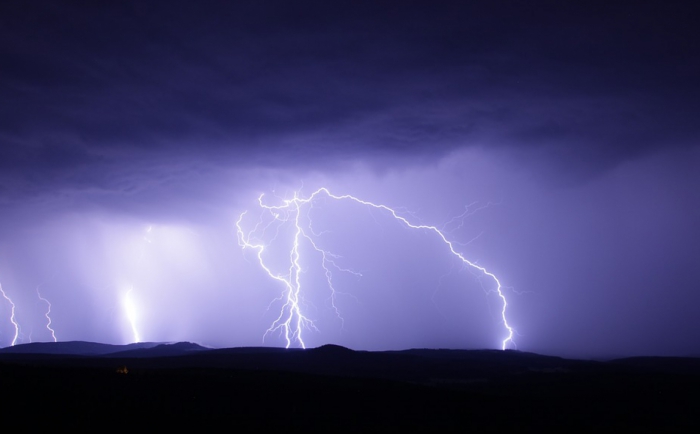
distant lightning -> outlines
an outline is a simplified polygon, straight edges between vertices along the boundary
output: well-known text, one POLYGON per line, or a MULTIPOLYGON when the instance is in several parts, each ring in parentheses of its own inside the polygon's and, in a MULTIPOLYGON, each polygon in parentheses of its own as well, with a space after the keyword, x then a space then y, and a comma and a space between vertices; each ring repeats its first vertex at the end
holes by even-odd
POLYGON ((15 318, 15 305, 11 299, 7 295, 4 291, 0 283, 0 292, 5 299, 10 303, 11 307, 11 315, 10 320, 14 327, 15 331, 14 337, 10 346, 14 346, 17 342, 19 335, 20 328, 15 318))
MULTIPOLYGON (((122 305, 125 311, 126 317, 131 329, 133 338, 133 342, 141 342, 141 337, 137 325, 137 309, 135 301, 132 295, 134 288, 132 284, 122 297, 122 305)), ((145 257, 146 251, 146 245, 153 243, 150 237, 153 227, 149 225, 143 238, 143 241, 147 244, 142 246, 136 262, 141 263, 145 257)))
MULTIPOLYGON (((443 231, 432 225, 413 224, 386 205, 365 201, 350 195, 335 196, 325 188, 319 188, 307 198, 302 198, 295 192, 293 199, 283 200, 281 205, 268 205, 263 202, 264 195, 259 196, 258 201, 260 207, 274 219, 266 225, 261 218, 251 230, 246 232, 242 225, 247 212, 243 212, 236 222, 238 242, 243 249, 251 249, 257 252, 258 261, 262 269, 273 279, 284 285, 284 292, 276 300, 282 301, 283 305, 277 318, 267 330, 264 337, 271 333, 278 332, 284 335, 287 349, 294 343, 306 348, 302 334, 305 329, 316 329, 313 321, 303 314, 301 306, 302 296, 300 253, 300 243, 304 240, 308 241, 315 250, 321 254, 321 260, 331 294, 331 303, 337 314, 341 314, 335 304, 336 291, 332 282, 332 269, 348 272, 353 271, 339 268, 333 260, 337 256, 318 247, 310 235, 316 235, 308 224, 307 228, 300 223, 303 207, 312 203, 317 196, 323 195, 339 201, 346 200, 384 211, 408 228, 430 232, 438 236, 452 255, 477 272, 491 279, 495 285, 494 291, 501 301, 501 321, 506 334, 501 343, 501 348, 505 350, 509 345, 513 345, 514 329, 509 325, 506 314, 508 305, 500 280, 485 268, 468 260, 454 248, 456 243, 448 239, 443 231), (264 260, 263 253, 268 245, 260 240, 275 222, 292 222, 294 231, 291 249, 289 253, 289 270, 282 274, 276 274, 264 260)), ((469 213, 468 206, 463 216, 469 213)))
POLYGON ((39 291, 39 288, 37 287, 36 291, 39 299, 43 301, 47 304, 47 310, 44 315, 47 320, 46 328, 50 331, 52 337, 54 342, 58 342, 55 334, 55 330, 51 327, 52 321, 50 315, 52 306, 50 302, 45 298, 43 297, 39 291))
POLYGON ((135 304, 131 296, 131 292, 133 291, 133 286, 123 295, 123 306, 125 310, 128 321, 132 330, 133 342, 137 343, 142 342, 136 325, 136 309, 135 304))

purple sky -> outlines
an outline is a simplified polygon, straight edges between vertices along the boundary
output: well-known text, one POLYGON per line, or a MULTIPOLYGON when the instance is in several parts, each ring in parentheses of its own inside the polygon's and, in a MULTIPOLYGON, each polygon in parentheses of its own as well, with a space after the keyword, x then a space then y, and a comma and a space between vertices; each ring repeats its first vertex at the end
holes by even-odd
MULTIPOLYGON (((440 227, 469 208, 478 211, 446 227, 446 235, 466 258, 498 276, 509 303, 507 314, 520 350, 579 357, 700 354, 700 170, 700 34, 690 2, 557 1, 421 2, 388 1, 356 2, 303 1, 185 2, 127 1, 112 5, 77 2, 27 2, 10 0, 0 6, 0 285, 15 304, 21 342, 50 340, 40 294, 52 303, 52 321, 58 339, 122 343, 134 340, 123 301, 129 288, 140 340, 189 340, 212 346, 285 345, 278 333, 262 337, 279 314, 283 285, 265 275, 252 250, 239 247, 235 222, 246 209, 252 225, 261 214, 257 199, 264 192, 268 206, 326 186, 333 192, 391 206, 412 222, 440 227)), ((358 349, 449 348, 498 348, 504 336, 499 298, 485 293, 493 283, 457 262, 432 234, 408 230, 385 213, 352 203, 321 200, 310 211, 321 247, 341 256, 337 265, 363 274, 333 273, 343 322, 335 316, 314 251, 304 250, 304 312, 318 327, 303 333, 308 346, 334 343, 358 349)), ((14 336, 9 303, 0 298, 0 346, 10 345, 14 336)), ((280 274, 288 267, 289 251, 270 249, 269 259, 280 274)), ((284 249, 284 229, 276 248, 284 249)))

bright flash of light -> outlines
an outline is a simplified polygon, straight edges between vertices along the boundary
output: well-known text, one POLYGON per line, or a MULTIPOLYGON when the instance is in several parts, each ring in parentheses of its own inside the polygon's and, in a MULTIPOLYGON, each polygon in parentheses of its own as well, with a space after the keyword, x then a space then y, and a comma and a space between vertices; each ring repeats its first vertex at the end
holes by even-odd
POLYGON ((58 342, 55 334, 55 330, 51 327, 52 321, 50 317, 51 310, 52 306, 50 302, 40 294, 38 287, 36 290, 38 298, 47 304, 47 310, 44 315, 47 321, 46 327, 48 331, 50 331, 52 338, 54 342, 58 342))
POLYGON ((132 330, 133 342, 137 343, 141 341, 139 333, 136 325, 137 321, 137 314, 135 304, 131 296, 131 292, 134 290, 132 286, 124 295, 122 300, 124 309, 126 313, 126 316, 132 330))
POLYGON ((11 345, 14 346, 17 342, 19 335, 20 328, 15 318, 15 305, 11 299, 7 295, 3 289, 0 283, 0 294, 10 303, 11 307, 11 315, 10 320, 14 327, 15 333, 11 345))
MULTIPOLYGON (((137 310, 135 300, 133 299, 132 292, 134 291, 134 287, 132 284, 123 296, 122 303, 128 323, 129 323, 132 333, 132 338, 135 343, 141 342, 141 338, 137 326, 137 310)), ((143 238, 144 244, 142 245, 136 262, 140 264, 143 260, 146 253, 146 245, 153 243, 150 237, 153 227, 149 225, 143 238)))
POLYGON ((334 303, 336 292, 331 279, 332 275, 331 270, 350 271, 338 267, 333 261, 334 255, 318 247, 312 238, 315 234, 309 225, 302 225, 301 220, 303 208, 307 205, 311 207, 315 199, 322 195, 338 201, 351 201, 361 205, 383 211, 410 229, 426 231, 434 234, 442 241, 449 252, 464 264, 492 280, 495 286, 494 291, 501 300, 500 314, 505 336, 500 345, 504 350, 513 344, 514 329, 509 325, 506 314, 508 304, 499 279, 485 268, 470 261, 455 249, 455 243, 447 238, 444 232, 435 226, 411 223, 408 219, 399 215, 397 211, 385 205, 362 200, 352 195, 335 195, 325 188, 320 188, 312 193, 308 198, 302 198, 295 192, 293 199, 283 200, 281 205, 268 205, 263 202, 263 194, 258 199, 259 207, 273 218, 267 225, 261 220, 248 231, 243 229, 243 221, 248 211, 242 213, 236 222, 238 242, 242 248, 256 251, 259 264, 269 277, 281 283, 285 287, 282 295, 276 299, 283 303, 279 316, 265 333, 263 340, 268 334, 276 332, 284 334, 287 349, 294 343, 306 348, 302 333, 306 329, 317 330, 312 320, 305 316, 301 308, 302 290, 300 256, 300 244, 306 240, 311 244, 312 248, 321 253, 322 266, 325 271, 327 283, 330 290, 333 308, 339 313, 334 303), (281 275, 271 270, 271 266, 266 263, 263 257, 267 244, 261 240, 276 222, 283 223, 291 222, 293 226, 292 246, 289 255, 288 270, 281 275))

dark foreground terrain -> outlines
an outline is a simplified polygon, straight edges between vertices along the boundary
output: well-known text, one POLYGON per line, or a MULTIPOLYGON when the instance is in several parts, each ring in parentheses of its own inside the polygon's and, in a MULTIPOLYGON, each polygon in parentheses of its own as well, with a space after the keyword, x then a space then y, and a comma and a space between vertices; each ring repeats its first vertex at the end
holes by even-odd
POLYGON ((666 427, 688 432, 700 426, 700 358, 633 358, 602 362, 571 360, 514 351, 414 350, 395 352, 361 352, 331 345, 303 351, 264 348, 206 349, 190 343, 117 346, 82 342, 67 342, 54 344, 28 344, 0 350, 0 388, 3 397, 2 412, 6 421, 12 418, 27 427, 42 425, 80 427, 101 430, 119 425, 135 428, 194 427, 200 429, 248 430, 274 427, 313 430, 418 427, 424 430, 477 428, 481 431, 511 429, 567 429, 610 426, 650 429, 666 427))

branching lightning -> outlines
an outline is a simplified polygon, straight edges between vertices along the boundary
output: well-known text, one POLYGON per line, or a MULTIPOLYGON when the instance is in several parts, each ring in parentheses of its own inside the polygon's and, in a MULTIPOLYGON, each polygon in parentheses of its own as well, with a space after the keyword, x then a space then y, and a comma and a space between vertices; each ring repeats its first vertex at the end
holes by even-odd
POLYGON ((14 327, 15 333, 11 345, 12 347, 16 344, 19 337, 20 328, 18 323, 15 317, 15 305, 11 299, 7 295, 3 289, 0 283, 0 292, 5 299, 10 303, 11 307, 11 315, 10 320, 14 327))
POLYGON ((46 328, 51 334, 53 341, 57 343, 57 339, 55 334, 55 330, 51 327, 52 321, 50 317, 51 310, 52 306, 50 302, 40 294, 38 286, 36 290, 38 298, 47 304, 47 310, 44 315, 47 320, 46 328))
MULTIPOLYGON (((236 223, 238 242, 242 248, 256 251, 259 264, 268 276, 282 284, 284 289, 280 297, 276 299, 283 303, 279 316, 266 331, 263 339, 270 333, 278 332, 285 336, 287 348, 294 344, 306 347, 302 334, 305 329, 316 329, 312 320, 305 316, 302 310, 302 284, 301 280, 302 268, 300 264, 300 244, 306 240, 314 250, 321 254, 321 263, 331 294, 331 304, 336 313, 340 316, 335 300, 337 293, 332 281, 332 269, 347 272, 353 271, 338 267, 334 261, 337 256, 318 247, 312 236, 317 235, 309 225, 302 225, 301 220, 303 209, 307 204, 310 208, 317 196, 324 195, 337 201, 349 201, 385 212, 405 226, 411 229, 426 231, 435 234, 444 244, 450 253, 468 267, 492 280, 496 286, 494 290, 501 302, 500 314, 505 336, 500 347, 504 349, 513 344, 514 329, 509 325, 506 314, 508 304, 499 279, 487 269, 468 260, 455 249, 456 242, 448 240, 444 231, 435 226, 411 223, 408 219, 399 215, 397 211, 385 205, 362 200, 352 195, 335 195, 325 188, 320 188, 312 193, 308 198, 301 198, 295 193, 293 199, 283 200, 281 205, 268 205, 263 202, 263 194, 258 199, 259 207, 273 218, 269 224, 264 224, 262 218, 249 231, 243 230, 243 221, 248 211, 242 213, 236 223), (275 222, 292 222, 294 231, 289 258, 289 268, 284 274, 275 273, 264 259, 263 253, 268 245, 262 239, 275 222)), ((275 230, 279 233, 279 225, 275 230)), ((465 215, 469 212, 468 206, 465 215)), ((272 239, 278 236, 277 232, 272 239)))

